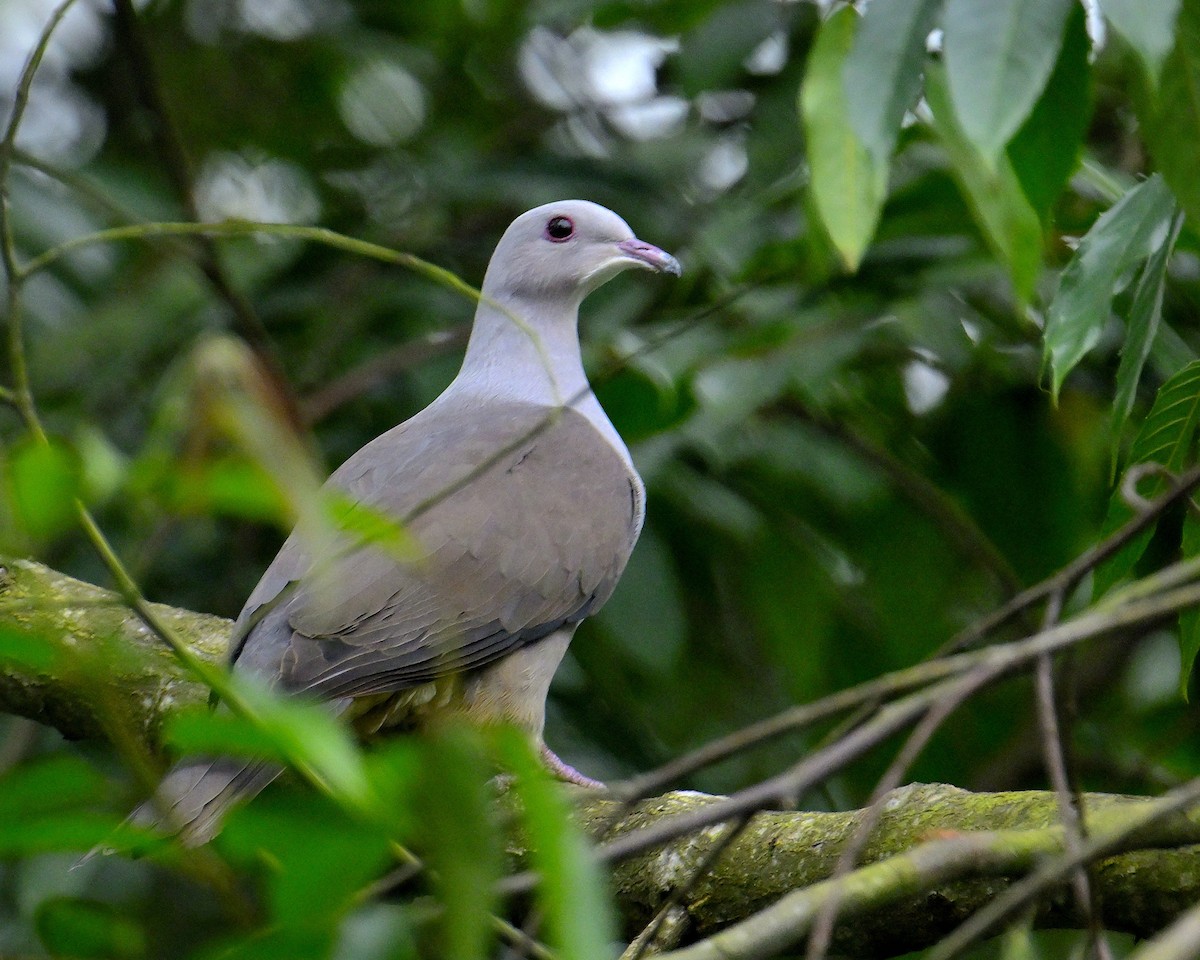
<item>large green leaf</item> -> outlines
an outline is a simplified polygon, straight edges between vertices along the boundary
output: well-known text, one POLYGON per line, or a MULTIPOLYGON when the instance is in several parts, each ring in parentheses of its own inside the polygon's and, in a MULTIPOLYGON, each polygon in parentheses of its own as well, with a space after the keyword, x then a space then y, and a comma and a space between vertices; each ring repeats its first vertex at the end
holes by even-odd
POLYGON ((55 896, 38 904, 35 916, 35 923, 39 937, 51 955, 102 960, 131 960, 146 954, 145 932, 133 919, 120 913, 111 905, 97 901, 55 896))
POLYGON ((1033 110, 1008 145, 1007 153, 1022 188, 1045 225, 1048 221, 1050 211, 1078 164, 1082 141, 1091 111, 1090 71, 1089 62, 1090 46, 1084 9, 1076 4, 1068 20, 1059 56, 1053 72, 1033 110))
POLYGON ((838 11, 823 24, 808 59, 807 70, 801 89, 800 103, 807 141, 811 174, 810 189, 821 220, 844 264, 851 271, 856 269, 877 225, 886 191, 887 169, 860 141, 849 123, 845 90, 842 80, 843 67, 852 44, 859 18, 851 7, 838 11))
POLYGON ((1146 140, 1158 168, 1191 218, 1200 217, 1200 118, 1200 0, 1184 0, 1176 26, 1174 47, 1164 63, 1157 96, 1144 97, 1140 111, 1146 140))
POLYGON ((326 706, 295 698, 280 697, 234 674, 230 679, 249 715, 239 716, 222 708, 214 712, 187 711, 172 718, 168 731, 168 740, 183 752, 205 754, 229 754, 248 757, 269 756, 295 765, 322 784, 334 798, 350 809, 362 812, 377 809, 376 798, 367 777, 360 752, 347 729, 326 706))
POLYGON ((889 0, 870 5, 845 62, 843 74, 849 120, 859 138, 880 166, 887 163, 895 146, 903 117, 916 101, 921 87, 920 79, 925 56, 925 43, 944 0, 889 0))
MULTIPOLYGON (((1200 652, 1200 609, 1194 607, 1180 612, 1179 623, 1180 671, 1179 680, 1179 693, 1184 702, 1188 700, 1189 683, 1197 656, 1200 652)), ((1197 517, 1195 509, 1189 509, 1185 514, 1181 538, 1181 553, 1183 559, 1190 559, 1200 554, 1200 521, 1197 517)))
POLYGON ((81 759, 70 755, 54 755, 14 767, 0 779, 0 821, 19 821, 32 815, 96 803, 107 795, 108 787, 103 777, 81 759))
POLYGON ((1045 333, 1045 353, 1050 365, 1052 394, 1056 397, 1066 376, 1096 344, 1108 319, 1112 297, 1131 269, 1157 249, 1167 232, 1174 207, 1173 195, 1159 176, 1153 176, 1127 193, 1117 204, 1100 216, 1082 240, 1063 273, 1058 290, 1048 309, 1045 333))
MULTIPOLYGON (((360 901, 362 892, 391 862, 389 836, 380 826, 348 816, 328 798, 314 792, 285 788, 270 790, 232 814, 217 842, 233 860, 249 864, 267 862, 272 867, 264 878, 267 896, 263 898, 277 932, 317 944, 330 942, 345 911, 360 901)), ((249 955, 287 957, 288 953, 272 953, 272 940, 266 940, 249 955)), ((310 950, 295 951, 291 956, 323 956, 310 950)))
MULTIPOLYGON (((1193 361, 1168 380, 1160 389, 1152 408, 1135 439, 1128 461, 1130 466, 1146 463, 1156 463, 1173 473, 1179 472, 1193 459, 1197 430, 1200 425, 1200 361, 1193 361)), ((1154 531, 1151 527, 1134 538, 1096 571, 1095 594, 1100 596, 1129 572, 1143 553, 1154 531)), ((1133 517, 1134 513, 1118 488, 1111 497, 1103 526, 1103 535, 1109 535, 1133 517)), ((1166 490, 1167 480, 1160 476, 1152 476, 1139 485, 1138 492, 1143 498, 1153 498, 1166 490)))
POLYGON ((1157 83, 1163 62, 1174 44, 1175 25, 1180 6, 1180 0, 1099 0, 1100 7, 1113 29, 1137 52, 1153 82, 1157 83))
MULTIPOLYGON (((144 834, 124 828, 114 815, 83 810, 67 810, 44 816, 30 815, 18 820, 0 820, 0 857, 8 859, 51 852, 82 852, 102 844, 106 845, 119 833, 123 838, 140 839, 144 834)), ((129 840, 121 839, 122 850, 129 840)))
POLYGON ((546 939, 560 960, 594 960, 608 955, 615 933, 612 912, 601 871, 572 816, 571 808, 561 785, 551 780, 521 732, 509 729, 501 734, 500 746, 506 766, 515 774, 515 786, 521 802, 526 832, 531 846, 531 860, 539 875, 538 898, 545 917, 546 939))
POLYGON ((961 184, 972 212, 985 238, 1007 268, 1018 298, 1025 302, 1031 298, 1041 265, 1042 234, 1040 220, 1025 194, 1010 163, 1005 156, 990 164, 966 137, 958 126, 951 107, 942 67, 932 64, 927 68, 926 97, 932 112, 934 127, 951 161, 955 175, 961 184))
POLYGON ((944 56, 950 93, 960 129, 990 164, 999 158, 1001 151, 1031 111, 1049 77, 1057 59, 1067 16, 1074 0, 947 0, 944 16, 944 56))
POLYGON ((75 499, 80 493, 80 465, 77 457, 71 449, 55 440, 47 443, 28 440, 14 446, 7 465, 8 483, 14 517, 19 533, 36 541, 43 541, 61 534, 75 521, 75 499))
POLYGON ((502 870, 502 851, 495 819, 494 796, 487 786, 492 771, 484 758, 478 736, 466 728, 450 727, 423 743, 421 779, 417 791, 416 814, 422 830, 422 853, 436 877, 435 885, 443 912, 439 924, 440 938, 436 955, 451 960, 483 960, 490 955, 492 944, 492 911, 496 900, 494 889, 502 870))
POLYGON ((1182 214, 1177 214, 1163 242, 1147 261, 1138 282, 1128 320, 1128 330, 1116 377, 1116 394, 1113 405, 1112 426, 1112 462, 1114 472, 1123 427, 1132 409, 1144 364, 1151 351, 1161 318, 1163 297, 1168 265, 1182 222, 1182 214))

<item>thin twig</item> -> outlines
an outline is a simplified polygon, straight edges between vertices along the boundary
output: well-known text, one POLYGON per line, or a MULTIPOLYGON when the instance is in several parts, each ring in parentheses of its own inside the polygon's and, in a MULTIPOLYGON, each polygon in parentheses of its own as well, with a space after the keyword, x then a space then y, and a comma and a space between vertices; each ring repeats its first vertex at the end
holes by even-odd
POLYGON ((1156 800, 1148 801, 1143 812, 1116 829, 1104 831, 1094 830, 1075 852, 1047 862, 1025 878, 1011 886, 971 916, 950 934, 929 950, 925 960, 951 960, 1006 919, 1020 911, 1047 890, 1057 886, 1080 866, 1112 854, 1136 838, 1137 834, 1162 824, 1166 820, 1195 805, 1200 799, 1200 777, 1156 800))
POLYGON ((676 917, 677 912, 696 886, 712 869, 723 854, 744 832, 750 821, 748 816, 726 824, 719 835, 685 881, 676 885, 661 903, 655 916, 618 960, 639 960, 652 945, 659 949, 662 945, 658 935, 668 921, 672 921, 671 935, 677 942, 686 929, 686 911, 682 919, 676 917))
POLYGON ((645 955, 651 951, 655 954, 661 953, 664 949, 672 949, 678 945, 690 923, 690 917, 685 907, 674 903, 661 908, 651 923, 644 928, 622 953, 617 960, 628 960, 645 955))
MULTIPOLYGON (((1035 699, 1044 761, 1049 780, 1057 797, 1059 817, 1062 824, 1068 854, 1076 856, 1086 838, 1083 822, 1082 800, 1072 784, 1058 712, 1054 676, 1054 662, 1052 654, 1044 653, 1037 658, 1035 665, 1035 699)), ((1111 960, 1110 951, 1099 922, 1092 882, 1086 866, 1082 866, 1072 874, 1071 886, 1076 905, 1088 928, 1090 953, 1097 960, 1111 960)), ((1053 592, 1048 599, 1043 619, 1044 629, 1057 625, 1062 610, 1064 599, 1062 592, 1053 592)))
POLYGON ((43 30, 23 69, 14 98, 13 108, 0 147, 0 255, 7 283, 7 312, 9 357, 13 382, 10 401, 18 410, 27 428, 38 442, 46 442, 45 432, 36 414, 30 389, 28 369, 23 346, 23 324, 21 291, 24 275, 16 260, 15 241, 9 210, 9 178, 17 134, 26 109, 32 84, 55 30, 76 0, 64 0, 55 10, 43 30))
POLYGON ((1194 467, 1178 477, 1173 487, 1155 501, 1150 509, 1138 513, 1113 535, 1085 551, 1051 577, 1021 592, 992 613, 963 630, 939 650, 938 655, 953 653, 968 648, 996 629, 1055 592, 1066 594, 1088 574, 1154 523, 1164 511, 1189 495, 1200 483, 1200 467, 1194 467))
POLYGON ((1192 960, 1200 954, 1200 903, 1186 910, 1177 917, 1175 921, 1153 938, 1128 955, 1126 960, 1192 960))
MULTIPOLYGON (((663 955, 663 960, 763 960, 786 952, 808 933, 825 900, 835 895, 848 906, 847 913, 858 916, 907 896, 922 893, 948 882, 969 877, 997 875, 1032 868, 1041 860, 1047 861, 962 925, 960 931, 1020 887, 1035 888, 1033 896, 1059 883, 1085 859, 1096 859, 1125 850, 1192 843, 1197 829, 1195 823, 1176 815, 1200 801, 1200 780, 1183 789, 1146 803, 1141 809, 1116 816, 1097 816, 1095 834, 1077 857, 1059 856, 1065 847, 1061 827, 969 834, 935 840, 859 869, 837 880, 826 880, 788 894, 769 907, 687 948, 663 955)), ((927 960, 948 960, 975 937, 946 950, 948 937, 927 951, 927 960)), ((1027 900, 1023 895, 1014 909, 1023 908, 1027 900)))
POLYGON ((450 329, 434 331, 421 338, 404 343, 373 357, 327 383, 301 401, 301 413, 306 424, 311 425, 324 419, 342 405, 370 390, 390 377, 424 363, 433 358, 465 345, 470 329, 467 325, 459 325, 450 329))
MULTIPOLYGON (((761 809, 811 787, 833 771, 919 719, 931 705, 953 690, 958 680, 953 676, 883 707, 876 717, 828 749, 811 755, 791 769, 704 808, 664 820, 644 830, 628 833, 599 847, 599 856, 606 861, 621 859, 652 849, 688 833, 761 809)), ((1192 584, 1151 598, 1134 601, 1102 614, 1089 613, 1021 641, 987 648, 976 653, 955 658, 960 674, 974 668, 986 671, 985 683, 993 682, 1032 662, 1040 653, 1061 650, 1087 639, 1126 629, 1147 628, 1184 609, 1200 604, 1200 584, 1192 584)))
MULTIPOLYGON (((982 670, 966 674, 948 694, 933 704, 912 733, 876 785, 870 801, 852 835, 847 841, 831 876, 834 881, 854 869, 883 813, 886 796, 900 785, 910 768, 935 734, 955 710, 980 689, 988 680, 987 672, 982 670)), ((841 903, 836 887, 819 909, 812 928, 806 953, 806 960, 823 960, 830 946, 841 903)))
MULTIPOLYGON (((130 66, 130 74, 136 97, 144 109, 155 150, 177 197, 190 220, 199 220, 189 161, 163 96, 154 59, 142 33, 132 0, 114 0, 114 21, 116 40, 130 66)), ((231 310, 238 331, 254 348, 278 378, 279 369, 271 339, 261 319, 247 300, 231 284, 220 262, 216 248, 209 237, 200 235, 196 255, 197 264, 213 289, 231 310)))
POLYGON ((492 916, 491 921, 494 930, 513 947, 520 951, 519 956, 524 957, 531 957, 535 960, 557 960, 557 955, 542 943, 506 920, 498 916, 492 916))

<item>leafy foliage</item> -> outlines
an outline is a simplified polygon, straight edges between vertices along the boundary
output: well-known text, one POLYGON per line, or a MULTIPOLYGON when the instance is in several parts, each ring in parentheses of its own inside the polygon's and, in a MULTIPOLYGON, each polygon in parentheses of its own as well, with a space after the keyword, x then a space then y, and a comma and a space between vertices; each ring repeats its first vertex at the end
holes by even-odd
MULTIPOLYGON (((96 581, 108 573, 77 521, 84 503, 148 597, 232 616, 293 524, 323 552, 354 536, 408 556, 404 524, 319 492, 327 467, 431 401, 453 374, 478 281, 496 238, 516 212, 561 196, 588 196, 621 212, 641 236, 681 255, 686 276, 674 286, 626 278, 589 298, 582 327, 590 376, 648 483, 649 523, 617 595, 580 633, 552 693, 547 737, 584 770, 611 779, 650 767, 740 725, 930 656, 968 623, 1062 565, 1135 514, 1121 483, 1138 463, 1175 475, 1195 465, 1200 391, 1198 191, 1200 0, 1100 0, 1105 39, 1068 0, 875 0, 865 8, 748 0, 358 3, 114 2, 114 13, 81 2, 67 13, 32 86, 22 127, 0 149, 8 325, 19 347, 5 368, 0 547, 96 581)), ((153 779, 153 765, 113 723, 115 749, 81 748, 11 721, 0 786, 0 953, 76 956, 481 957, 492 955, 504 911, 562 958, 604 956, 618 932, 597 864, 524 746, 465 733, 361 747, 324 709, 241 688, 239 709, 181 716, 165 738, 175 751, 265 754, 298 771, 234 817, 212 850, 188 853, 129 829, 113 845, 152 850, 146 861, 99 858, 70 873, 67 858, 103 840, 153 779), (531 913, 496 895, 508 823, 490 780, 498 767, 514 775, 515 818, 541 876, 531 913)), ((1200 620, 1185 613, 1178 633, 1091 647, 1071 680, 1079 692, 1072 739, 1082 785, 1139 793, 1200 774, 1193 712, 1178 697, 1200 645, 1200 620)), ((1044 783, 1027 682, 1020 679, 973 698, 914 764, 912 777, 995 788, 1044 783)), ((1191 503, 1167 513, 1095 572, 1092 595, 1200 549, 1200 528, 1191 503)), ((687 786, 729 792, 774 774, 829 731, 820 728, 697 772, 687 786)), ((41 670, 70 659, 81 683, 122 664, 9 624, 0 629, 0 659, 41 670)), ((890 757, 874 754, 837 772, 805 805, 851 806, 868 796, 890 757)), ((0 43, 0 97, 17 104, 23 47, 0 43)), ((17 36, 9 9, 51 15, 37 0, 0 5, 0 37, 17 36)), ((1169 488, 1169 477, 1152 471, 1136 488, 1143 498, 1169 488)))

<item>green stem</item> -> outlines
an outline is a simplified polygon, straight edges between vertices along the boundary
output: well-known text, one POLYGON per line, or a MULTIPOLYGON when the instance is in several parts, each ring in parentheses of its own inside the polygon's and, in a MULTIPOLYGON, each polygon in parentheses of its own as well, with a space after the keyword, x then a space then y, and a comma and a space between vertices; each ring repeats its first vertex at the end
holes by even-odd
POLYGON ((88 246, 114 241, 174 236, 248 237, 265 235, 315 242, 385 262, 403 266, 446 286, 477 303, 482 297, 481 292, 448 270, 414 255, 344 235, 323 227, 230 220, 216 223, 172 222, 159 222, 112 227, 69 239, 31 259, 20 272, 24 278, 47 267, 69 253, 88 246))

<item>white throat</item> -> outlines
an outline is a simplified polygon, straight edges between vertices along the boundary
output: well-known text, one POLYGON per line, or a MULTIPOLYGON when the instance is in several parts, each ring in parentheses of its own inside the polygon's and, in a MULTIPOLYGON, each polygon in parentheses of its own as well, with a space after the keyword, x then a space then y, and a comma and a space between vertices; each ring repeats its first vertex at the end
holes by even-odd
POLYGON ((507 303, 482 301, 478 308, 462 367, 452 387, 496 398, 517 399, 551 406, 568 405, 581 394, 591 394, 583 368, 577 331, 577 305, 572 305, 567 316, 547 317, 543 306, 511 301, 507 303))
POLYGON ((578 304, 569 304, 567 315, 547 316, 545 306, 510 300, 504 303, 483 301, 479 305, 461 370, 442 396, 481 402, 492 400, 515 400, 548 407, 569 406, 585 415, 632 467, 628 451, 593 393, 584 371, 577 329, 578 304))

